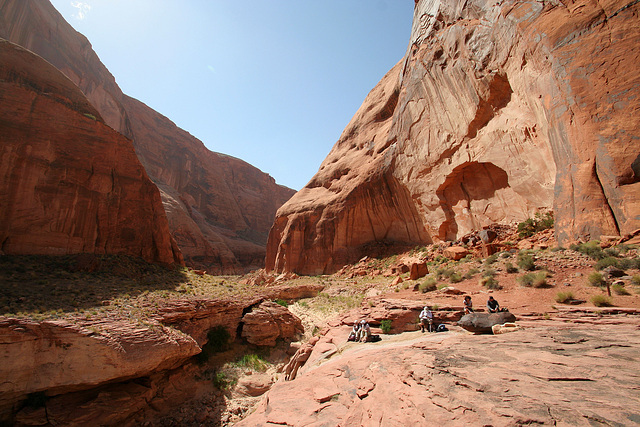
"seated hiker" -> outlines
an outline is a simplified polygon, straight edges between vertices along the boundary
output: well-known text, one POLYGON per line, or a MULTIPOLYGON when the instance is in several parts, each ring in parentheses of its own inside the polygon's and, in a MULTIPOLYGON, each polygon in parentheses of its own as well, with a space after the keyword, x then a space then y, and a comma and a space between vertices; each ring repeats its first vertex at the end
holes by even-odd
POLYGON ((464 309, 464 314, 467 314, 475 312, 474 311, 472 307, 472 304, 471 297, 467 295, 468 296, 465 296, 463 301, 464 309))
POLYGON ((370 326, 367 321, 363 319, 362 321, 361 319, 360 326, 359 337, 358 341, 363 342, 367 342, 369 339, 371 335, 371 330, 370 326))
POLYGON ((428 306, 425 306, 423 310, 421 312, 419 316, 420 322, 421 332, 425 333, 425 327, 428 327, 428 332, 433 332, 433 314, 429 308, 428 306))
POLYGON ((499 303, 492 297, 494 296, 489 296, 489 298, 487 302, 487 309, 489 313, 496 313, 503 310, 500 309, 499 303))
POLYGON ((354 321, 352 330, 351 331, 348 338, 348 341, 356 341, 358 337, 360 329, 360 324, 357 320, 355 321, 354 321))

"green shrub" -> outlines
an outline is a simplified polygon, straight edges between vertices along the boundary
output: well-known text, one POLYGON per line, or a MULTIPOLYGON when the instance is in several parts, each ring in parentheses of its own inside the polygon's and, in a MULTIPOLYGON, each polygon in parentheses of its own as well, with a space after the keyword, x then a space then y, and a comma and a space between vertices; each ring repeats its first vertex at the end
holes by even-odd
POLYGON ((480 273, 480 270, 476 268, 472 268, 467 271, 467 272, 464 276, 463 275, 464 279, 469 279, 473 278, 476 274, 480 273))
POLYGON ((492 276, 485 276, 480 279, 480 284, 488 289, 493 290, 497 290, 501 289, 501 287, 496 279, 492 276))
POLYGON ((276 299, 275 302, 276 303, 284 307, 288 307, 288 302, 282 299, 276 299))
POLYGON ((572 292, 558 292, 555 297, 555 301, 559 303, 566 303, 574 299, 572 292))
POLYGON ((640 275, 634 275, 631 280, 631 283, 637 286, 640 286, 640 275))
POLYGON ((424 293, 436 290, 437 288, 437 280, 433 277, 427 277, 424 282, 420 284, 418 288, 420 292, 424 293))
POLYGON ((518 255, 517 265, 523 270, 528 271, 532 271, 536 269, 536 266, 533 257, 529 254, 524 252, 520 252, 518 255))
POLYGON ((498 260, 498 255, 496 254, 494 254, 486 258, 485 263, 486 265, 490 265, 494 263, 498 260))
POLYGON ((216 372, 212 378, 212 382, 215 387, 221 390, 227 389, 236 383, 237 381, 232 378, 228 377, 224 372, 216 372))
POLYGON ((506 272, 510 274, 516 273, 519 271, 517 267, 513 266, 514 265, 509 262, 506 262, 505 264, 506 272))
POLYGON ((517 229, 520 237, 523 238, 529 237, 537 232, 554 227, 554 219, 553 212, 547 212, 543 214, 536 213, 534 218, 530 218, 518 224, 517 229))
POLYGON ((485 277, 493 277, 496 275, 496 271, 495 270, 491 268, 487 268, 482 272, 482 276, 485 277))
POLYGON ((458 283, 462 281, 463 279, 463 277, 457 272, 453 272, 449 277, 450 282, 453 283, 458 283))
POLYGON ((620 284, 616 284, 612 285, 612 290, 618 295, 630 295, 630 294, 624 286, 620 284))
POLYGON ((599 287, 603 286, 607 283, 606 282, 602 274, 594 271, 595 272, 590 273, 587 278, 590 285, 595 286, 599 286, 599 287))
POLYGON ((547 285, 546 279, 547 277, 547 272, 542 271, 535 273, 527 273, 517 278, 518 283, 522 286, 527 287, 541 288, 547 285))
POLYGON ((392 320, 388 319, 385 319, 381 321, 380 327, 383 333, 386 334, 390 333, 392 324, 392 320))
POLYGON ((620 263, 618 259, 612 256, 608 256, 597 261, 594 267, 597 270, 602 270, 607 267, 612 266, 618 268, 620 268, 620 263))
POLYGON ((600 245, 600 241, 594 240, 587 243, 575 244, 570 245, 570 249, 584 254, 590 257, 595 260, 599 260, 606 257, 600 245))
POLYGON ((266 371, 267 367, 267 362, 265 362, 263 358, 256 354, 252 353, 250 354, 246 354, 241 357, 236 363, 236 365, 242 367, 251 369, 257 371, 262 372, 266 371))
POLYGON ((618 259, 619 264, 618 265, 619 268, 623 270, 634 269, 640 269, 640 259, 636 259, 620 258, 622 259, 618 259))
POLYGON ((590 299, 591 302, 594 306, 599 307, 608 307, 612 306, 612 302, 611 299, 604 295, 593 295, 590 299))

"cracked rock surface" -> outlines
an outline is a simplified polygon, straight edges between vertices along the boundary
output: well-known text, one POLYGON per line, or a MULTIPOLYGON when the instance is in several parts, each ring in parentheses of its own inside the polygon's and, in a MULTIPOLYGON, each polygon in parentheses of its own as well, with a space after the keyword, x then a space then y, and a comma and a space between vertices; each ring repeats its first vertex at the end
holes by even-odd
POLYGON ((254 413, 237 425, 242 426, 265 425, 383 425, 387 426, 420 425, 429 422, 445 425, 487 425, 500 426, 538 424, 543 425, 629 425, 640 422, 639 402, 640 360, 637 350, 640 343, 640 330, 631 322, 621 322, 612 330, 609 326, 598 324, 588 326, 551 321, 536 323, 514 333, 493 336, 473 335, 457 331, 424 335, 418 332, 411 332, 365 345, 346 345, 327 361, 303 372, 293 381, 276 383, 254 413))

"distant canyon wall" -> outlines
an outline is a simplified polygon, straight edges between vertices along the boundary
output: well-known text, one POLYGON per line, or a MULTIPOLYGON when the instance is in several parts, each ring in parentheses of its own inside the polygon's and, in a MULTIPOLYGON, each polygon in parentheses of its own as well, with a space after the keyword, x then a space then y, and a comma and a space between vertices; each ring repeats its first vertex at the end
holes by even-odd
POLYGON ((417 0, 410 42, 405 56, 370 93, 310 183, 279 209, 268 243, 266 269, 311 274, 329 273, 367 254, 373 244, 421 245, 437 241, 453 240, 489 224, 521 222, 539 210, 554 209, 557 237, 561 243, 627 233, 640 227, 640 71, 639 2, 581 0, 574 2, 417 0))
POLYGON ((176 241, 188 265, 208 270, 212 273, 238 273, 263 266, 267 237, 276 211, 295 191, 276 184, 273 178, 239 159, 211 152, 197 139, 181 129, 168 119, 145 105, 123 94, 114 78, 100 61, 88 40, 69 25, 47 0, 0 0, 0 36, 40 55, 63 73, 78 86, 99 113, 105 123, 132 141, 137 155, 150 177, 160 190, 172 236, 176 241))

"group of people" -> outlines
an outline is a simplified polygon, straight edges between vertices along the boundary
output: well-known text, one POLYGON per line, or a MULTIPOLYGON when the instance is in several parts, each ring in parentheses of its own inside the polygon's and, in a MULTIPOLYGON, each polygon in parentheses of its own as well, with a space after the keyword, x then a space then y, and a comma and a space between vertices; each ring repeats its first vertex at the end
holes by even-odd
POLYGON ((370 339, 371 335, 371 329, 369 324, 366 320, 362 319, 360 322, 356 321, 354 322, 352 330, 348 338, 348 341, 366 342, 370 339))
MULTIPOLYGON (((489 313, 495 313, 499 312, 508 311, 507 309, 501 308, 497 300, 494 299, 493 296, 489 296, 486 306, 489 313)), ((463 302, 464 314, 474 313, 471 297, 467 295, 465 296, 463 302)))

